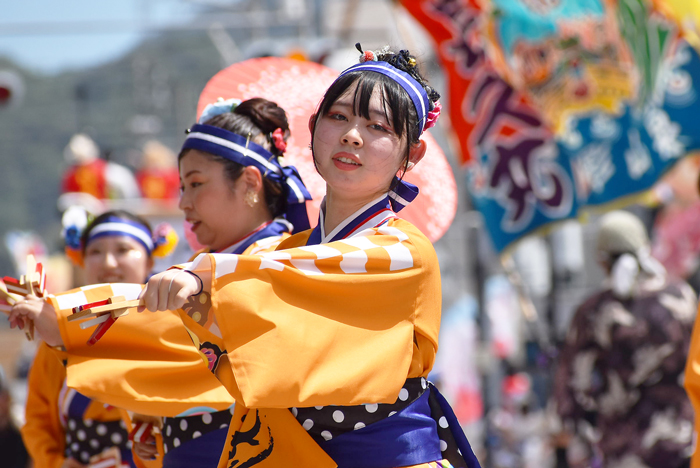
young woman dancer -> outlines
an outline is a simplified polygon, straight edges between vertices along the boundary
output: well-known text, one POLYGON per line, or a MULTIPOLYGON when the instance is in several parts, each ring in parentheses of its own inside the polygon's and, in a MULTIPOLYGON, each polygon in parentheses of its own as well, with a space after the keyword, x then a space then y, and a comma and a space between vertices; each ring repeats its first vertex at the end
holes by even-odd
MULTIPOLYGON (((179 155, 181 186, 180 206, 200 243, 207 246, 207 251, 222 254, 254 254, 272 249, 298 226, 303 230, 309 227, 305 204, 310 197, 294 168, 280 166, 279 158, 285 151, 289 130, 286 113, 274 103, 262 98, 255 98, 243 102, 236 100, 223 101, 205 108, 199 123, 191 129, 179 155)), ((163 467, 170 468, 195 466, 212 467, 218 465, 232 413, 227 409, 217 412, 165 418, 162 432, 165 453, 163 467)), ((190 328, 204 321, 197 311, 211 302, 204 293, 189 309, 190 328)), ((202 342, 199 347, 204 361, 211 367, 212 357, 222 353, 221 349, 211 342, 202 342)), ((142 445, 138 448, 144 456, 155 455, 155 447, 148 448, 142 445)))
MULTIPOLYGON (((21 429, 24 441, 36 466, 51 468, 81 468, 87 466, 91 458, 113 447, 119 448, 122 462, 134 466, 128 442, 128 434, 118 409, 106 406, 102 402, 93 400, 66 386, 66 370, 62 361, 65 357, 41 343, 38 348, 30 373, 26 410, 26 423, 21 429)), ((111 282, 140 283, 146 281, 153 266, 153 253, 159 240, 154 241, 150 226, 146 221, 128 212, 119 210, 103 213, 87 225, 81 234, 77 229, 70 229, 66 239, 68 255, 83 267, 85 283, 92 284, 111 282)))
MULTIPOLYGON (((198 242, 206 246, 206 252, 240 254, 253 254, 272 249, 298 225, 303 231, 309 227, 305 204, 310 196, 294 168, 282 166, 279 159, 285 151, 289 130, 285 111, 267 99, 255 98, 243 102, 234 100, 220 102, 206 107, 198 124, 193 126, 179 156, 181 183, 180 207, 191 224, 198 242)), ((202 364, 211 365, 212 356, 222 353, 216 345, 208 342, 201 343, 199 366, 206 373, 202 376, 190 361, 182 361, 186 364, 173 369, 173 363, 182 359, 182 342, 186 341, 187 351, 193 351, 190 338, 185 331, 179 318, 172 316, 165 339, 164 331, 151 329, 151 314, 136 318, 129 316, 119 319, 97 346, 69 361, 68 371, 72 385, 104 400, 141 413, 166 416, 162 429, 164 449, 163 467, 216 466, 224 446, 233 400, 202 364), (144 351, 140 360, 118 358, 127 344, 144 351), (169 348, 177 348, 177 355, 168 356, 169 348), (148 341, 156 345, 142 348, 148 341), (176 327, 185 337, 176 334, 176 327), (84 359, 98 356, 103 359, 84 359)), ((195 326, 203 319, 196 311, 209 303, 206 293, 189 309, 191 324, 195 326)), ((146 459, 156 454, 156 446, 148 444, 137 444, 137 453, 146 459)))
MULTIPOLYGON (((440 274, 435 251, 426 236, 395 214, 418 194, 416 188, 401 181, 402 174, 419 162, 425 153, 425 144, 419 138, 423 130, 435 122, 438 95, 425 83, 407 51, 362 54, 363 62, 343 72, 329 89, 309 124, 316 167, 328 185, 317 228, 288 238, 275 251, 258 256, 202 254, 182 270, 170 270, 151 279, 141 294, 146 310, 176 310, 208 293, 212 303, 202 314, 203 324, 191 325, 185 313, 179 314, 199 343, 217 338, 225 351, 212 362, 215 374, 237 401, 220 466, 391 467, 479 466, 449 406, 425 379, 434 361, 440 317, 440 274)), ((56 327, 56 316, 15 306, 11 319, 29 314, 49 341, 73 348, 72 329, 56 327)))

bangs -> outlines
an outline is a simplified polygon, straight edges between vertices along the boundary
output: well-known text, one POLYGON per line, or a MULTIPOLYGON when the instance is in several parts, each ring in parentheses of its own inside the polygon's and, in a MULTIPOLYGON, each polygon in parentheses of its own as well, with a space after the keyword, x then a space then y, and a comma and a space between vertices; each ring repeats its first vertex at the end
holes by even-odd
POLYGON ((404 89, 392 79, 376 72, 358 72, 349 73, 338 79, 328 90, 321 104, 319 115, 326 115, 332 106, 353 84, 357 82, 352 102, 353 114, 358 115, 366 119, 370 119, 370 101, 375 87, 379 86, 382 93, 382 110, 386 118, 392 125, 394 132, 401 138, 408 133, 410 142, 417 142, 420 134, 412 130, 417 129, 417 115, 412 101, 404 89))

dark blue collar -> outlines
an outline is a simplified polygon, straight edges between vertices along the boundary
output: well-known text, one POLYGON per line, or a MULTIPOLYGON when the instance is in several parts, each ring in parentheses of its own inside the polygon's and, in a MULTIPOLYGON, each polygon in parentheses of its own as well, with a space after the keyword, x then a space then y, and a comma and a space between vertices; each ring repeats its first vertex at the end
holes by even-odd
POLYGON ((342 239, 349 237, 356 232, 366 229, 377 227, 395 216, 390 200, 389 195, 385 195, 367 204, 347 218, 330 233, 326 234, 324 228, 325 198, 322 203, 319 213, 319 221, 317 225, 313 230, 307 242, 307 245, 316 245, 342 239))
POLYGON ((291 232, 291 227, 289 222, 282 218, 275 218, 270 224, 248 236, 236 243, 217 253, 222 253, 243 254, 247 248, 259 240, 270 237, 278 237, 287 232, 291 232))

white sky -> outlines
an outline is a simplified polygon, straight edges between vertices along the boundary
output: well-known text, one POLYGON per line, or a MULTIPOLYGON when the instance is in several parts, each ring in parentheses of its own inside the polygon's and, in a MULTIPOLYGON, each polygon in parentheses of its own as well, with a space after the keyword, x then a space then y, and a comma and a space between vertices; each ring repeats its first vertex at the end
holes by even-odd
POLYGON ((0 16, 0 56, 8 57, 35 71, 49 73, 99 64, 123 54, 137 43, 143 36, 144 25, 157 26, 184 22, 191 18, 201 0, 62 0, 25 0, 17 1, 3 0, 0 16))

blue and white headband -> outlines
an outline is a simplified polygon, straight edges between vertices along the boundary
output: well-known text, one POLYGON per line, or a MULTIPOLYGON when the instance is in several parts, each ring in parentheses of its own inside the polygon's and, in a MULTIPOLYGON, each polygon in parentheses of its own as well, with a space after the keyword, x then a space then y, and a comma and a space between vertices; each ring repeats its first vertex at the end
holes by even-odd
POLYGON ((352 66, 340 73, 339 78, 349 73, 357 71, 373 71, 384 75, 390 78, 400 85, 408 94, 412 101, 416 110, 418 119, 418 125, 423 133, 430 109, 430 101, 426 91, 422 85, 407 73, 396 68, 387 62, 381 61, 366 61, 352 66))
POLYGON ((101 237, 110 236, 127 236, 132 238, 141 243, 150 256, 155 248, 154 242, 147 227, 139 223, 115 216, 109 216, 104 221, 92 228, 86 241, 87 246, 94 240, 101 237))
MULTIPOLYGON (((425 124, 430 108, 430 103, 428 95, 423 86, 407 73, 394 67, 387 62, 381 61, 368 61, 351 66, 342 72, 338 78, 355 71, 373 71, 384 75, 392 79, 396 82, 407 92, 415 107, 421 132, 425 129, 425 124)), ((394 186, 389 192, 390 203, 394 212, 398 212, 414 200, 419 195, 419 189, 414 185, 395 177, 394 182, 394 186)))
POLYGON ((216 155, 232 161, 244 166, 253 166, 258 168, 264 177, 281 185, 285 191, 287 208, 284 214, 286 219, 293 224, 296 233, 310 228, 305 202, 312 199, 297 170, 294 166, 282 166, 279 162, 277 157, 263 147, 242 136, 215 126, 196 124, 190 130, 183 145, 181 150, 193 149, 216 155))

